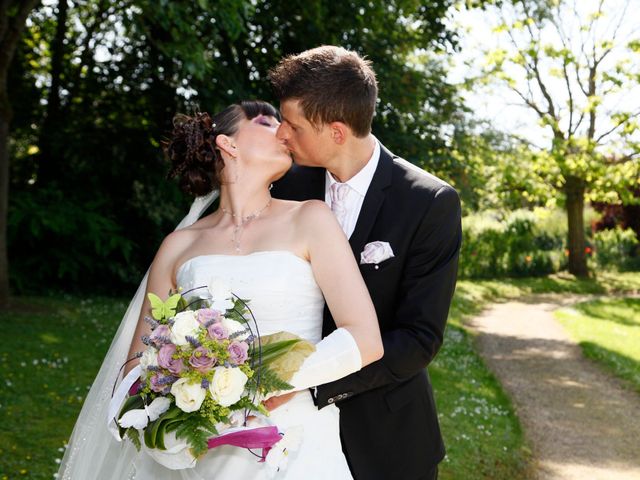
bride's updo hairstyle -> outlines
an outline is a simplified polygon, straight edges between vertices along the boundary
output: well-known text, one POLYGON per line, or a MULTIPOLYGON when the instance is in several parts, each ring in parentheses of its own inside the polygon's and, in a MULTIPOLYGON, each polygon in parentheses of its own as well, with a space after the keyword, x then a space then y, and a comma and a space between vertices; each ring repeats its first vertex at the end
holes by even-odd
POLYGON ((211 118, 208 113, 199 112, 191 116, 180 114, 176 115, 173 120, 173 129, 170 139, 163 143, 164 151, 171 163, 171 168, 168 174, 168 178, 179 177, 179 184, 181 189, 190 195, 199 196, 205 195, 222 185, 221 173, 225 165, 219 148, 216 144, 216 137, 221 134, 231 136, 237 132, 239 122, 243 119, 250 120, 260 115, 271 116, 280 120, 280 113, 271 104, 258 100, 253 100, 231 105, 211 118))

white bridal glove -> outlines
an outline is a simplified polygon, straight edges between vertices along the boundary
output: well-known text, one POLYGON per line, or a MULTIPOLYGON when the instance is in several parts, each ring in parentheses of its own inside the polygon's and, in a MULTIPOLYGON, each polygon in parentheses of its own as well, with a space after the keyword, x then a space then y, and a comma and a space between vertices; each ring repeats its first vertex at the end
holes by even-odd
POLYGON ((357 371, 362 368, 362 360, 357 344, 349 331, 344 328, 339 328, 315 345, 316 350, 306 358, 301 367, 293 376, 289 383, 294 386, 294 390, 301 390, 337 380, 357 371))

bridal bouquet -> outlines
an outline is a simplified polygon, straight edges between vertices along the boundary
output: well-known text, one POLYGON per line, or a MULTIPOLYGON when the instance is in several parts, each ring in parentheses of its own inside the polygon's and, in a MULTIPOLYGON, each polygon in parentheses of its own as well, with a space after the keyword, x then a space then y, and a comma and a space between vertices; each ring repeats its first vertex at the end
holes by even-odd
POLYGON ((151 325, 152 333, 142 339, 147 348, 141 355, 139 365, 122 382, 129 395, 124 402, 114 396, 117 410, 110 409, 117 426, 119 439, 127 438, 139 449, 143 448, 158 462, 171 469, 193 468, 198 458, 212 448, 223 444, 262 449, 262 459, 270 463, 271 457, 278 458, 278 443, 286 444, 286 448, 292 449, 291 438, 285 440, 274 425, 246 428, 246 417, 252 412, 268 413, 259 401, 270 393, 293 388, 287 382, 300 367, 305 358, 315 350, 314 345, 286 332, 260 336, 247 300, 239 299, 220 281, 214 280, 207 286, 171 295, 165 302, 150 292, 151 316, 144 319, 151 325))

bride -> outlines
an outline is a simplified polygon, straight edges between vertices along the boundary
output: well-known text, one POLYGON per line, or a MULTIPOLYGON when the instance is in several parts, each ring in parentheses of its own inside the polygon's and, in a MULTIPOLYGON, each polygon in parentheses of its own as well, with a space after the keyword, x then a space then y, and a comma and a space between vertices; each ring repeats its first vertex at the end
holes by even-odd
MULTIPOLYGON (((165 148, 172 163, 171 176, 179 176, 182 188, 193 195, 211 200, 211 191, 220 190, 219 209, 194 223, 195 218, 188 218, 162 242, 149 271, 145 289, 144 282, 122 323, 82 409, 60 468, 57 479, 179 479, 183 480, 267 478, 267 470, 250 451, 225 445, 211 450, 191 469, 172 471, 160 466, 143 451, 138 453, 129 442, 116 442, 107 431, 107 406, 119 366, 146 348, 140 338, 151 331, 143 319, 150 306, 143 292, 153 292, 161 296, 180 287, 185 290, 206 284, 214 278, 223 279, 240 298, 248 298, 261 334, 288 331, 316 343, 317 348, 290 382, 297 392, 290 401, 271 412, 270 418, 279 428, 302 427, 304 433, 301 447, 289 455, 289 465, 275 477, 285 479, 350 479, 351 475, 340 446, 338 410, 334 405, 319 410, 314 406, 309 387, 341 378, 382 357, 383 349, 375 311, 346 237, 327 205, 319 201, 296 202, 272 199, 269 190, 271 183, 281 177, 292 165, 287 149, 276 137, 279 116, 274 107, 262 101, 247 101, 231 106, 211 118, 206 114, 175 117, 173 137, 165 148), (322 319, 325 301, 339 329, 321 341, 322 319)), ((189 216, 197 217, 207 204, 196 199, 189 216)), ((135 366, 136 360, 127 364, 127 371, 135 366)))

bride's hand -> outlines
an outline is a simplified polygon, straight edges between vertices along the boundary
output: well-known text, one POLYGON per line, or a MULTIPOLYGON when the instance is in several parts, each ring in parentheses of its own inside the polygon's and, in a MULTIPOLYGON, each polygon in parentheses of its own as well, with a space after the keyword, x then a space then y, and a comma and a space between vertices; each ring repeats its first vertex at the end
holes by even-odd
POLYGON ((288 402, 297 392, 291 392, 282 395, 269 398, 263 401, 262 403, 267 410, 271 411, 275 409, 288 402))

